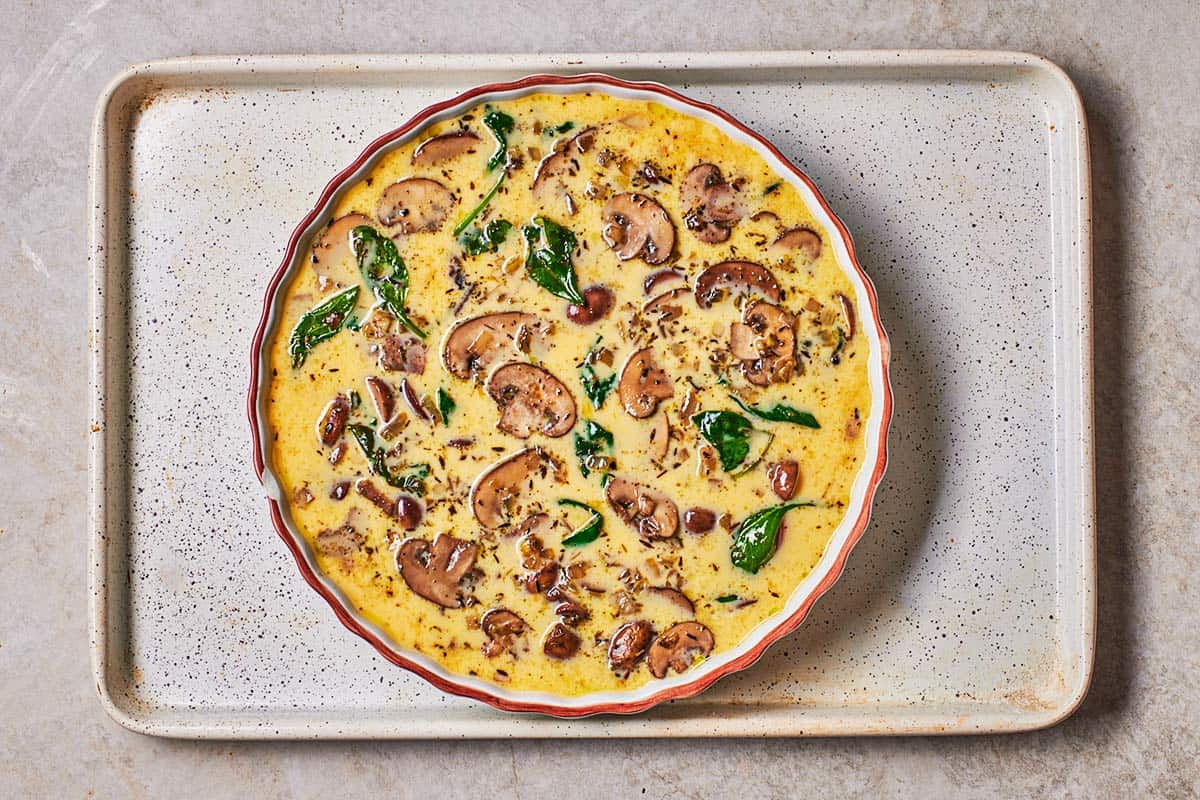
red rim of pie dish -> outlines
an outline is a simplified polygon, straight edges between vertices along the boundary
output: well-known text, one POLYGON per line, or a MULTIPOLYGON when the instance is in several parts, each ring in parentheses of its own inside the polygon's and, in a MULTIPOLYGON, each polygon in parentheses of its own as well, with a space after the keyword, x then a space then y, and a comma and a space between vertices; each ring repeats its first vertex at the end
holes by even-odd
POLYGON ((872 503, 887 464, 887 438, 894 402, 889 379, 890 345, 879 318, 877 292, 859 263, 848 231, 809 177, 789 161, 774 145, 720 108, 686 97, 658 83, 624 81, 604 74, 590 73, 570 76, 533 75, 514 81, 480 86, 426 108, 402 125, 378 138, 326 185, 315 205, 294 230, 282 260, 267 286, 262 313, 252 344, 248 413, 253 440, 253 462, 256 474, 263 481, 265 465, 258 409, 262 350, 279 287, 290 270, 304 234, 321 215, 336 191, 382 150, 417 129, 439 113, 489 95, 530 89, 596 85, 657 95, 716 116, 774 156, 808 187, 842 238, 852 264, 865 288, 870 317, 878 338, 882 372, 882 396, 878 399, 880 419, 876 458, 854 526, 825 576, 808 594, 797 609, 766 632, 743 654, 686 682, 673 684, 635 700, 582 705, 565 705, 497 696, 484 688, 458 682, 455 678, 438 674, 399 652, 355 617, 338 596, 321 581, 309 565, 297 536, 286 527, 278 501, 268 498, 271 518, 278 534, 290 549, 306 582, 328 602, 341 623, 374 646, 387 660, 416 674, 443 691, 480 701, 505 711, 541 713, 566 718, 603 714, 628 714, 644 711, 663 702, 696 696, 723 677, 751 666, 774 643, 797 628, 804 620, 815 603, 840 577, 849 555, 868 525, 872 503))

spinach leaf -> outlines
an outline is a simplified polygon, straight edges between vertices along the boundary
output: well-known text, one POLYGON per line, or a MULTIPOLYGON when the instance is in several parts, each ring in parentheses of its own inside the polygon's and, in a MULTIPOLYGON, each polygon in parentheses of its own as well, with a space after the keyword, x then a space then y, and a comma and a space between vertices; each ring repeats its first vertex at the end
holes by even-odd
POLYGON ((776 182, 769 185, 764 189, 763 194, 764 197, 769 195, 773 193, 779 189, 782 184, 781 182, 776 182))
POLYGON ((493 109, 486 112, 483 118, 483 123, 491 132, 497 143, 497 148, 487 163, 487 168, 490 172, 502 164, 506 163, 508 147, 507 138, 514 128, 515 120, 509 115, 501 111, 493 109))
POLYGON ((597 510, 584 503, 569 499, 562 499, 558 501, 560 506, 570 506, 590 511, 592 515, 584 524, 577 528, 568 536, 561 541, 564 546, 579 546, 593 542, 598 538, 603 528, 604 517, 597 510))
POLYGON ((733 394, 728 396, 749 414, 765 420, 792 423, 817 430, 821 427, 813 414, 802 411, 783 403, 779 403, 769 408, 759 409, 745 403, 733 394))
POLYGON ((456 238, 461 235, 474 220, 487 206, 501 187, 505 180, 506 173, 501 173, 495 184, 491 188, 482 198, 479 202, 453 229, 453 234, 456 238))
POLYGON ((716 449, 723 469, 727 472, 732 472, 743 462, 750 451, 749 433, 753 430, 750 422, 740 414, 728 411, 704 411, 693 416, 692 420, 703 437, 716 449))
POLYGON ((583 433, 574 433, 574 450, 580 464, 580 469, 583 476, 588 477, 590 473, 588 461, 591 456, 598 455, 605 450, 611 451, 614 444, 614 438, 611 432, 592 420, 585 422, 583 433))
POLYGON ((430 468, 428 464, 420 464, 412 465, 399 473, 394 473, 386 462, 386 451, 382 446, 376 447, 374 429, 362 424, 351 424, 347 427, 367 458, 372 473, 381 477, 391 486, 419 496, 423 495, 425 490, 424 479, 429 476, 430 468))
POLYGON ((378 232, 371 226, 364 225, 354 228, 351 234, 351 244, 357 259, 359 268, 367 284, 383 307, 413 333, 423 339, 428 336, 408 316, 406 301, 409 284, 409 277, 406 265, 400 255, 394 241, 378 232))
POLYGON ((557 126, 546 126, 543 130, 543 135, 548 136, 552 136, 565 133, 571 130, 575 127, 575 123, 572 121, 566 121, 557 126))
POLYGON ((481 229, 477 228, 466 232, 459 237, 459 242, 469 256, 477 256, 485 252, 496 253, 499 247, 506 239, 513 226, 509 221, 502 219, 496 219, 488 223, 481 229))
POLYGON ((743 520, 735 531, 731 548, 731 560, 734 565, 750 573, 755 573, 774 555, 779 529, 783 518, 787 511, 795 508, 816 505, 812 502, 795 502, 768 507, 752 513, 743 520))
POLYGON ((444 426, 449 427, 449 416, 456 409, 456 404, 452 397, 444 389, 439 387, 437 394, 437 407, 442 419, 444 426))
POLYGON ((580 379, 585 395, 596 409, 601 408, 608 395, 615 387, 618 376, 616 372, 605 378, 598 378, 592 365, 586 363, 579 368, 580 379))
POLYGON ((315 345, 331 338, 341 329, 355 305, 359 287, 352 286, 335 294, 331 297, 308 311, 302 316, 291 333, 289 344, 289 351, 293 368, 301 366, 315 345))
POLYGON ((716 598, 717 602, 725 604, 728 603, 733 602, 739 599, 738 595, 734 594, 728 594, 716 598))
POLYGON ((579 288, 571 258, 577 244, 575 235, 568 229, 544 217, 534 217, 532 225, 524 226, 522 230, 528 245, 526 268, 529 275, 538 285, 555 295, 575 305, 586 305, 579 288))

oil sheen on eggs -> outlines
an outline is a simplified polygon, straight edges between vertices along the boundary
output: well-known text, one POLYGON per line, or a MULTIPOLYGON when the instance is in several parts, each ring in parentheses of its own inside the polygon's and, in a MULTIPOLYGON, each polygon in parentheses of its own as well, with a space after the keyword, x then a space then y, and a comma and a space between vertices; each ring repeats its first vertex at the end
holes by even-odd
MULTIPOLYGON (((714 654, 733 648, 757 625, 777 612, 816 563, 843 517, 864 453, 862 434, 873 405, 867 379, 868 341, 854 329, 860 303, 821 227, 796 191, 751 149, 704 122, 660 105, 591 94, 525 96, 436 124, 412 142, 389 153, 341 199, 330 220, 354 214, 395 242, 408 271, 407 313, 426 335, 422 368, 415 338, 376 305, 347 238, 307 258, 291 279, 269 351, 268 419, 273 441, 270 457, 295 523, 316 553, 319 565, 356 608, 402 648, 423 653, 456 674, 472 675, 517 690, 546 690, 565 695, 634 687, 656 680, 644 655, 616 671, 608 659, 610 638, 621 625, 644 619, 656 635, 690 619, 711 632, 714 654), (534 364, 566 387, 577 418, 568 433, 549 437, 539 428, 523 440, 498 428, 501 406, 487 391, 489 373, 462 379, 449 372, 442 350, 453 324, 497 311, 534 314, 543 335, 491 344, 503 353, 488 373, 510 362, 534 364), (752 262, 768 270, 782 288, 778 306, 792 316, 795 367, 785 378, 757 387, 729 349, 732 331, 762 291, 729 284, 702 309, 695 285, 707 267, 731 260, 752 262), (578 244, 570 259, 580 288, 606 286, 615 301, 602 319, 582 325, 568 319, 568 304, 531 278, 526 262, 530 244, 522 229, 540 216, 572 231, 578 244), (319 424, 337 396, 354 401, 347 422, 371 429, 392 473, 428 464, 415 527, 410 530, 355 488, 365 478, 391 503, 404 492, 381 479, 348 428, 331 445, 321 443, 319 424), (450 608, 414 592, 398 570, 397 554, 408 537, 432 541, 440 533, 475 545, 475 557, 450 608), (772 489, 773 465, 794 460, 799 473, 793 501, 814 503, 787 512, 774 554, 754 574, 733 564, 733 533, 748 514, 784 502, 772 489), (597 380, 619 375, 630 354, 648 347, 671 392, 643 419, 628 414, 615 387, 596 409, 585 394, 580 371, 592 351, 597 380), (496 528, 481 525, 467 494, 482 473, 504 457, 530 447, 540 448, 550 468, 500 509, 514 515, 496 528), (630 193, 651 199, 667 214, 675 236, 671 252, 617 258, 622 230, 604 226, 613 196, 630 193), (735 412, 772 437, 759 462, 737 476, 723 470, 690 417, 715 410, 735 412), (659 492, 676 505, 681 522, 675 534, 656 539, 623 520, 606 496, 605 472, 659 492), (361 285, 351 323, 313 346, 301 366, 293 368, 288 338, 307 310, 352 285, 361 285), (434 180, 446 191, 428 229, 403 233, 404 219, 379 220, 380 200, 395 182, 415 177, 434 180), (731 210, 725 241, 700 241, 707 218, 684 205, 684 186, 694 167, 713 164, 731 210), (470 232, 502 218, 514 226, 494 251, 470 256, 453 230, 504 174, 504 182, 470 232), (434 163, 413 156, 421 141, 462 128, 478 137, 472 146, 434 163), (574 442, 590 419, 612 434, 586 478, 574 442), (757 418, 736 405, 730 395, 759 410, 781 404, 813 414, 820 428, 757 418), (513 118, 504 165, 487 169, 497 143, 482 119, 493 108, 513 118), (561 541, 592 517, 586 509, 558 504, 563 498, 583 503, 603 515, 603 532, 591 543, 565 547, 561 541), (505 609, 519 617, 518 632, 490 640, 480 621, 491 609, 505 609), (546 654, 543 639, 557 624, 578 640, 575 653, 563 659, 546 654), (395 398, 389 437, 366 382, 369 376, 385 384, 395 398), (530 571, 555 561, 558 591, 529 591, 530 571), (380 352, 387 336, 408 343, 400 369, 382 369, 380 352), (707 533, 689 533, 681 523, 688 509, 709 510, 718 521, 707 533), (550 516, 538 546, 513 531, 539 510, 550 516), (534 175, 556 147, 568 155, 564 165, 534 190, 534 175), (683 274, 645 290, 647 277, 668 267, 683 274), (455 407, 439 420, 439 390, 455 407), (799 228, 816 234, 795 241, 780 236, 799 228), (681 288, 646 313, 647 301, 681 288), (563 611, 564 598, 585 611, 563 611)), ((747 464, 766 437, 756 433, 747 464)), ((704 656, 693 650, 676 669, 704 656)))

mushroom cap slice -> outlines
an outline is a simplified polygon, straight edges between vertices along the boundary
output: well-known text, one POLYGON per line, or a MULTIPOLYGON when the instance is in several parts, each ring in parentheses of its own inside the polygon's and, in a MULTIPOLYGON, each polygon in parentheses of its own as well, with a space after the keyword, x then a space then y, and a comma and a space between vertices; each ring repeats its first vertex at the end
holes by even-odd
POLYGON ((609 641, 607 660, 610 669, 621 677, 627 677, 647 650, 654 635, 653 626, 647 620, 636 620, 622 625, 615 631, 609 641))
POLYGON ((381 422, 386 423, 392 419, 395 409, 395 394, 390 385, 379 377, 372 375, 365 377, 365 383, 370 394, 381 422))
POLYGON ((353 255, 350 240, 351 232, 358 226, 372 224, 368 217, 359 213, 350 213, 333 220, 325 229, 313 244, 311 257, 314 270, 321 275, 327 275, 329 270, 353 255))
POLYGON ((690 599, 682 592, 676 589, 665 586, 655 586, 646 588, 647 593, 671 604, 684 613, 690 616, 695 612, 694 605, 690 599))
POLYGON ((555 376, 543 368, 527 363, 509 363, 498 368, 488 377, 485 389, 503 411, 497 426, 501 431, 524 440, 537 431, 552 438, 564 435, 573 428, 576 420, 576 403, 569 389, 555 376))
POLYGON ((518 357, 524 352, 522 344, 530 344, 534 339, 543 340, 549 328, 533 314, 515 311, 483 315, 457 323, 445 335, 441 350, 442 363, 453 376, 464 380, 484 374, 493 363, 518 357))
POLYGON ((618 517, 636 531, 642 539, 649 540, 670 538, 676 535, 679 525, 679 514, 677 505, 665 494, 655 489, 621 478, 614 477, 605 489, 606 498, 618 517))
POLYGON ((318 421, 317 430, 318 439, 324 446, 333 446, 342 436, 350 416, 351 410, 349 400, 344 394, 338 394, 326 407, 318 421))
POLYGON ((643 287, 644 293, 648 296, 654 294, 665 285, 677 282, 681 283, 686 289, 687 279, 687 275, 678 270, 671 268, 663 268, 649 274, 643 281, 643 287))
POLYGON ((792 249, 803 251, 811 262, 819 258, 822 247, 822 240, 816 232, 806 227, 795 227, 781 233, 772 244, 772 248, 785 250, 792 249))
POLYGON ((439 534, 431 545, 426 539, 410 538, 403 541, 396 552, 397 567, 408 586, 418 595, 445 608, 457 608, 464 604, 466 590, 463 585, 474 564, 478 551, 478 545, 446 534, 439 534))
POLYGON ((690 170, 681 184, 680 191, 681 204, 685 210, 685 224, 701 242, 713 244, 729 239, 731 226, 743 216, 734 187, 724 180, 719 168, 710 163, 702 163, 690 170))
POLYGON ((556 622, 546 631, 543 641, 543 651, 548 657, 560 660, 568 659, 574 656, 578 651, 581 641, 579 636, 562 622, 556 622))
POLYGON ((622 193, 613 196, 606 204, 602 212, 602 237, 620 260, 625 261, 639 256, 648 264, 660 264, 669 258, 675 244, 675 229, 667 213, 659 203, 645 195, 634 193, 622 193))
POLYGON ((679 674, 691 667, 697 656, 706 656, 714 649, 715 642, 711 631, 701 623, 693 621, 685 621, 672 626, 659 635, 650 646, 647 655, 647 664, 652 675, 660 679, 665 677, 671 667, 679 674))
POLYGON ((479 136, 470 130, 459 130, 430 137, 419 144, 412 153, 412 165, 424 166, 435 165, 473 151, 481 140, 479 136))
POLYGON ((642 419, 649 417, 654 413, 660 401, 674 395, 673 383, 665 372, 657 366, 652 348, 647 347, 633 353, 627 360, 622 369, 618 387, 618 396, 626 412, 635 418, 642 419))
POLYGON ((405 234, 436 231, 442 226, 456 201, 454 195, 439 182, 428 178, 407 178, 393 183, 383 192, 377 207, 377 216, 381 224, 388 227, 398 226, 400 231, 405 234))
POLYGON ((697 304, 702 308, 709 308, 719 296, 720 289, 740 289, 747 292, 756 290, 774 303, 778 303, 782 295, 780 285, 771 271, 756 263, 745 261, 724 261, 707 268, 697 277, 694 288, 697 304))
POLYGON ((795 316, 779 306, 759 300, 747 306, 743 312, 743 324, 734 324, 731 328, 731 352, 742 361, 743 374, 752 385, 766 386, 773 382, 784 383, 791 379, 795 369, 795 316))
POLYGON ((594 143, 596 128, 588 127, 571 137, 560 141, 551 152, 540 161, 535 169, 532 187, 535 196, 541 196, 551 187, 556 185, 562 177, 576 174, 580 166, 577 156, 587 152, 594 143))
POLYGON ((518 506, 521 495, 532 487, 535 480, 551 476, 558 482, 564 481, 561 463, 551 454, 539 447, 530 447, 503 458, 487 468, 477 477, 470 490, 469 499, 472 510, 477 520, 486 528, 492 529, 501 527, 511 520, 523 516, 518 506))

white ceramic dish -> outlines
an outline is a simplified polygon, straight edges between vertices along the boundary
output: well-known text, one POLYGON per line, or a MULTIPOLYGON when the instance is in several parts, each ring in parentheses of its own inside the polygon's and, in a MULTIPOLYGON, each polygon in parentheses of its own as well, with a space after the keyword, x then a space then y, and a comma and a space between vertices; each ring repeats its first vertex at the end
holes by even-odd
POLYGON ((137 731, 191 736, 770 735, 1011 730, 1048 725, 1074 708, 1090 677, 1094 580, 1091 485, 1089 285, 1086 140, 1077 96, 1061 72, 1029 55, 971 53, 654 55, 570 57, 275 58, 187 60, 137 67, 119 78, 101 102, 93 147, 96 430, 93 440, 93 648, 99 690, 111 714, 137 731), (848 219, 904 345, 897 365, 898 459, 877 507, 877 521, 849 565, 858 574, 822 601, 813 620, 746 673, 723 681, 703 696, 633 717, 571 721, 506 716, 421 688, 332 624, 327 610, 298 590, 288 563, 245 557, 270 551, 272 533, 259 526, 253 476, 238 462, 244 427, 223 409, 237 402, 245 376, 240 347, 254 321, 245 303, 277 261, 281 237, 312 203, 310 190, 360 150, 365 137, 466 86, 538 71, 587 69, 665 81, 750 119, 823 185, 847 187, 829 198, 848 219), (1030 357, 1007 365, 1001 333, 1024 314, 1030 357), (187 334, 205 341, 204 356, 181 374, 172 342, 187 334), (980 259, 968 257, 1007 237, 1013 223, 1030 227, 1030 237, 980 259), (270 142, 257 135, 264 113, 273 119, 270 142), (963 153, 972 153, 982 173, 962 168, 963 153), (1001 414, 1016 404, 1023 415, 1006 425, 1001 414))

